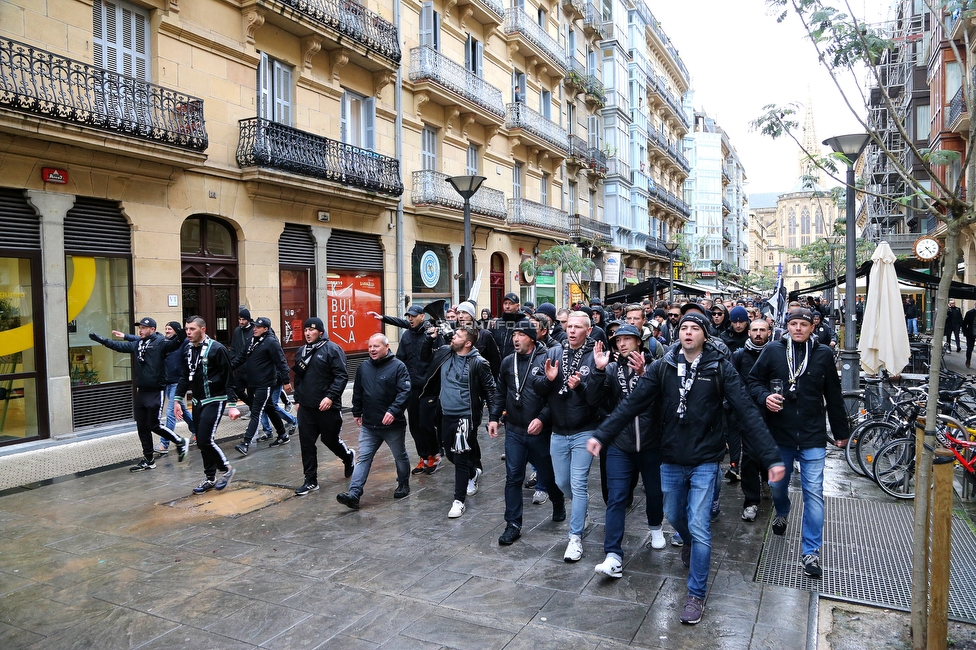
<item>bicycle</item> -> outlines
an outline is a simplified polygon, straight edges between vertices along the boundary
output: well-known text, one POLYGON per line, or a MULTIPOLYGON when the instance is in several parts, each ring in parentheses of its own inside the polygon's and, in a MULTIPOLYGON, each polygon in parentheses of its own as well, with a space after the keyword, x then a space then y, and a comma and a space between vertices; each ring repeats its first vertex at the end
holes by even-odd
MULTIPOLYGON (((874 460, 873 467, 877 483, 890 496, 901 499, 909 499, 915 497, 916 435, 914 430, 910 437, 891 441, 880 450, 874 460)), ((936 433, 938 443, 951 451, 959 464, 964 468, 964 477, 976 486, 976 453, 970 453, 976 451, 976 429, 951 417, 940 415, 936 433), (968 440, 955 437, 948 432, 953 429, 967 432, 968 440), (962 452, 970 452, 968 460, 962 452)), ((929 445, 925 444, 926 449, 933 450, 929 445)))

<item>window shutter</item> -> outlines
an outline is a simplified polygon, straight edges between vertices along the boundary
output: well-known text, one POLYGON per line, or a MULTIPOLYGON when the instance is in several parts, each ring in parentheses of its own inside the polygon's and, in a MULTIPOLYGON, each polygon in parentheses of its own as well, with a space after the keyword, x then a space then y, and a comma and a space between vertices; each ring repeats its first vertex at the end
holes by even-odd
POLYGON ((465 51, 465 67, 468 71, 477 72, 473 66, 472 51, 472 46, 473 40, 471 34, 469 33, 466 38, 465 51))
POLYGON ((372 151, 376 149, 375 140, 375 97, 369 97, 364 100, 363 107, 365 114, 363 118, 365 125, 365 137, 364 148, 372 151))
POLYGON ((433 7, 431 2, 426 2, 421 5, 420 20, 420 27, 419 40, 421 46, 434 46, 433 31, 433 7))
POLYGON ((266 119, 273 119, 273 113, 271 105, 271 77, 270 62, 266 53, 261 52, 258 70, 258 117, 266 119))
POLYGON ((288 126, 292 125, 291 113, 292 103, 291 99, 292 91, 292 73, 291 68, 277 61, 274 61, 273 72, 274 70, 274 103, 275 121, 288 126))
POLYGON ((148 16, 132 6, 119 5, 121 24, 116 31, 121 38, 121 68, 116 71, 136 78, 140 80, 148 80, 148 42, 147 38, 148 26, 148 16))
POLYGON ((483 61, 484 45, 482 42, 475 40, 475 74, 480 77, 483 77, 484 73, 483 61))
POLYGON ((117 7, 115 3, 102 0, 96 0, 93 7, 94 29, 94 36, 93 40, 96 65, 113 72, 121 72, 118 59, 118 50, 117 7))
POLYGON ((347 91, 344 93, 340 103, 341 110, 340 111, 340 141, 344 143, 349 143, 348 132, 348 110, 349 96, 347 91))

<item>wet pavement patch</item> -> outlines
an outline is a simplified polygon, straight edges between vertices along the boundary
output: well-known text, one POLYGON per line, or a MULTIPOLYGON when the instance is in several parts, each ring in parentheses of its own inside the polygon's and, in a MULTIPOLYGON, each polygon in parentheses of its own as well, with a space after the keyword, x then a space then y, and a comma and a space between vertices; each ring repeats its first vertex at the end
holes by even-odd
POLYGON ((207 516, 237 517, 281 502, 295 494, 291 489, 245 481, 236 481, 227 490, 220 492, 213 490, 200 495, 194 494, 162 504, 164 506, 198 515, 207 516))

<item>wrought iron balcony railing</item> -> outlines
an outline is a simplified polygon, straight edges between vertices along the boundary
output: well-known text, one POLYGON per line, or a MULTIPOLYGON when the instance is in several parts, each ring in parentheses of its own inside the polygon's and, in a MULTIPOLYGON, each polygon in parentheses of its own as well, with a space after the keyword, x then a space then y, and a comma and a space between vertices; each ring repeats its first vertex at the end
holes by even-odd
POLYGON ((410 81, 430 80, 467 99, 500 118, 504 116, 502 92, 470 71, 441 54, 429 46, 411 48, 411 65, 409 75, 410 81))
POLYGON ((479 2, 492 13, 502 20, 504 19, 505 9, 503 3, 498 0, 476 0, 479 2))
POLYGON ((286 5, 294 9, 312 20, 349 37, 374 52, 397 64, 401 61, 401 52, 397 30, 394 25, 377 14, 367 9, 354 0, 280 0, 286 5))
POLYGON ((513 198, 507 200, 508 208, 508 224, 513 225, 521 225, 533 227, 569 236, 569 224, 568 213, 549 206, 522 198, 513 198))
POLYGON ((568 11, 576 14, 582 16, 585 12, 585 8, 584 4, 582 0, 561 0, 561 5, 568 11))
POLYGON ((573 214, 568 219, 571 239, 576 243, 586 240, 610 246, 612 243, 612 228, 610 224, 605 223, 588 218, 578 214, 573 214))
POLYGON ((608 162, 606 152, 605 152, 597 147, 591 147, 589 150, 589 157, 591 164, 591 169, 601 174, 606 174, 608 171, 608 162))
POLYGON ((254 117, 240 120, 240 138, 237 154, 237 164, 243 168, 255 166, 296 173, 301 175, 339 183, 397 197, 403 192, 399 161, 361 148, 309 133, 269 120, 254 117))
POLYGON ((598 102, 601 106, 605 106, 607 101, 607 96, 605 87, 601 81, 594 75, 587 75, 585 78, 585 91, 586 95, 596 98, 598 102))
POLYGON ((0 38, 0 106, 49 118, 197 151, 204 151, 208 145, 202 100, 192 96, 51 53, 16 41, 0 38))
POLYGON ((961 86, 950 101, 948 115, 947 126, 956 124, 960 117, 967 113, 967 108, 964 95, 964 87, 961 86))
POLYGON ((563 50, 556 40, 542 27, 536 22, 523 10, 519 8, 510 8, 506 10, 503 29, 506 34, 519 33, 527 40, 543 51, 547 58, 561 70, 565 72, 567 63, 563 50))
POLYGON ((601 11, 592 1, 586 2, 586 8, 584 18, 584 29, 588 30, 602 39, 605 35, 605 31, 601 11))
POLYGON ((567 131, 554 122, 546 118, 523 103, 517 102, 507 104, 506 129, 522 129, 550 143, 564 152, 568 152, 569 144, 567 131))
POLYGON ((730 213, 732 212, 732 205, 730 201, 726 198, 723 195, 722 200, 722 207, 730 213))
MULTIPOLYGON (((428 205, 442 206, 458 210, 463 210, 463 200, 447 179, 449 175, 431 170, 413 171, 412 201, 415 206, 428 205)), ((504 220, 507 215, 504 193, 498 190, 483 186, 471 197, 470 204, 471 212, 477 214, 504 220)))
POLYGON ((589 153, 590 149, 585 141, 577 135, 569 135, 569 157, 577 160, 584 164, 588 164, 589 160, 589 153))
POLYGON ((664 241, 656 237, 648 237, 645 243, 645 249, 648 254, 659 256, 666 258, 670 258, 670 253, 664 245, 664 241))

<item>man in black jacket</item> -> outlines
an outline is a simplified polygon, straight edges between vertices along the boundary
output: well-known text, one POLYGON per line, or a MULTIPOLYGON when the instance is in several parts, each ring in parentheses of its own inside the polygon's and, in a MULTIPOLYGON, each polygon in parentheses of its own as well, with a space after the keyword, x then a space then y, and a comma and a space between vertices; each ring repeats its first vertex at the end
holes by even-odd
POLYGON ((479 332, 473 327, 457 329, 449 344, 433 349, 435 338, 429 337, 423 349, 423 358, 430 362, 420 398, 437 398, 442 412, 441 441, 448 458, 455 466, 454 500, 448 518, 459 518, 466 510, 466 497, 477 495, 482 469, 479 465, 481 456, 477 435, 485 403, 489 405, 489 412, 496 407, 496 387, 490 366, 474 348, 479 332))
POLYGON ((950 349, 952 336, 954 333, 956 344, 956 352, 961 351, 960 340, 960 333, 964 320, 962 313, 953 299, 948 302, 948 308, 946 313, 945 328, 945 336, 946 342, 950 344, 950 349))
MULTIPOLYGON (((595 567, 595 572, 614 578, 622 578, 623 541, 627 503, 632 498, 637 476, 642 477, 646 499, 645 512, 651 535, 652 549, 663 549, 666 545, 662 525, 664 515, 660 473, 659 433, 654 424, 651 410, 647 409, 621 428, 598 440, 606 448, 604 461, 607 503, 604 548, 606 559, 595 567)), ((627 398, 654 358, 641 350, 641 338, 639 330, 632 325, 626 324, 619 327, 611 338, 611 342, 616 348, 618 358, 606 367, 607 405, 610 411, 627 398)))
POLYGON ((604 394, 605 368, 609 361, 609 351, 604 349, 602 343, 588 338, 591 328, 589 316, 581 311, 570 312, 566 327, 567 341, 563 346, 548 351, 544 366, 545 372, 534 377, 533 384, 536 392, 547 399, 553 421, 553 434, 549 443, 556 484, 563 493, 571 495, 572 505, 568 542, 564 557, 565 562, 577 562, 582 556, 582 539, 588 505, 587 481, 592 460, 587 453, 586 444, 599 421, 599 410, 604 394))
POLYGON ((788 334, 780 341, 766 345, 748 376, 749 390, 755 402, 761 406, 765 420, 779 448, 787 472, 782 480, 770 482, 776 514, 772 524, 773 533, 785 535, 790 507, 788 489, 794 461, 799 461, 803 496, 803 512, 801 538, 802 566, 807 577, 818 578, 822 575, 819 554, 822 543, 824 516, 823 483, 827 439, 825 408, 836 446, 844 447, 850 434, 840 383, 832 352, 813 337, 813 315, 809 309, 799 308, 790 312, 787 317, 788 334))
POLYGON ((358 457, 348 491, 337 495, 337 501, 350 508, 358 510, 365 483, 368 477, 374 454, 385 441, 393 454, 397 473, 397 487, 393 494, 394 500, 409 496, 410 465, 405 446, 405 409, 411 390, 409 373, 406 367, 389 349, 389 341, 384 334, 373 334, 368 341, 369 359, 359 366, 354 385, 352 409, 354 419, 360 427, 358 457))
POLYGON ((732 353, 744 346, 749 337, 748 333, 749 319, 747 310, 741 306, 735 306, 729 313, 729 328, 724 331, 721 335, 723 341, 732 353))
MULTIPOLYGON (((742 454, 740 477, 744 500, 743 505, 742 520, 750 522, 755 521, 761 500, 761 489, 762 473, 765 468, 748 451, 742 454)), ((759 318, 753 321, 749 328, 749 337, 744 347, 737 350, 733 353, 732 362, 743 382, 746 382, 751 370, 763 349, 770 339, 772 333, 767 320, 759 318)), ((737 420, 729 424, 741 427, 737 420)))
POLYGON ((680 616, 681 623, 696 624, 702 619, 710 564, 711 543, 710 510, 716 474, 726 451, 725 429, 722 423, 722 400, 726 397, 741 421, 753 423, 743 441, 749 449, 770 466, 769 480, 782 479, 784 470, 775 445, 733 366, 708 339, 709 321, 704 315, 691 310, 678 321, 678 344, 645 372, 631 393, 600 426, 586 447, 596 456, 602 446, 600 440, 608 440, 647 409, 658 408, 661 425, 661 481, 666 515, 683 539, 682 562, 690 568, 688 579, 688 596, 680 616))
POLYGON ((325 331, 324 323, 320 318, 312 317, 304 322, 304 336, 306 343, 296 352, 294 369, 295 375, 295 401, 298 406, 298 420, 299 438, 302 455, 304 482, 295 494, 301 496, 318 489, 316 444, 319 439, 345 464, 344 477, 349 478, 353 473, 357 453, 348 448, 340 436, 342 396, 348 381, 345 353, 338 345, 330 341, 325 331))
POLYGON ((814 324, 813 336, 817 338, 818 342, 822 345, 831 348, 836 348, 836 335, 833 329, 823 321, 823 318, 819 311, 813 310, 812 312, 814 324))
POLYGON ((184 400, 188 391, 192 392, 193 414, 198 430, 197 443, 204 465, 205 480, 192 490, 196 494, 202 494, 212 489, 224 490, 229 484, 236 473, 215 441, 216 431, 228 399, 236 403, 228 409, 228 417, 233 421, 241 416, 236 406, 238 399, 234 389, 233 366, 230 355, 224 346, 206 336, 206 324, 203 318, 192 315, 186 322, 186 334, 190 344, 182 360, 180 377, 174 396, 174 412, 177 419, 184 418, 184 400), (223 473, 219 479, 215 476, 218 469, 223 473))
MULTIPOLYGON (((540 374, 546 355, 546 346, 537 343, 537 331, 530 320, 523 320, 516 324, 512 337, 515 352, 502 361, 498 384, 499 397, 490 413, 488 432, 493 438, 498 436, 498 425, 505 412, 505 458, 506 464, 505 513, 506 529, 498 539, 499 545, 510 545, 519 538, 522 526, 523 506, 522 488, 527 460, 536 468, 538 482, 547 487, 553 506, 553 521, 565 520, 564 496, 555 484, 550 454, 551 420, 547 402, 536 393, 532 385, 532 377, 540 374)), ((546 317, 541 313, 531 318, 546 317)))
POLYGON ((535 313, 545 315, 553 322, 548 335, 555 341, 560 344, 566 340, 566 334, 560 322, 557 318, 557 310, 554 304, 548 302, 540 304, 535 313))
POLYGON ((239 312, 239 325, 232 333, 229 353, 235 369, 234 375, 236 395, 249 405, 253 398, 248 391, 244 364, 247 350, 253 336, 253 322, 248 308, 241 308, 239 312))
POLYGON ((268 317, 260 317, 253 323, 253 335, 245 353, 243 361, 247 386, 252 398, 250 405, 250 419, 241 444, 234 448, 244 456, 248 455, 250 446, 256 434, 262 415, 266 413, 277 434, 277 439, 269 446, 277 446, 289 443, 290 438, 272 400, 276 387, 288 384, 288 367, 279 340, 270 332, 271 322, 268 317))
POLYGON ((520 310, 520 300, 518 295, 514 293, 509 293, 504 296, 502 304, 503 314, 492 322, 491 333, 494 338, 498 348, 500 356, 503 359, 514 352, 514 347, 512 341, 512 334, 515 324, 527 318, 527 314, 520 310))
POLYGON ((177 350, 184 337, 182 329, 171 339, 166 339, 162 334, 156 333, 156 320, 146 317, 135 324, 139 330, 139 340, 117 342, 106 339, 93 332, 89 334, 89 338, 114 351, 129 354, 136 354, 135 375, 136 393, 134 397, 134 415, 144 457, 138 464, 129 469, 133 472, 143 471, 156 468, 152 433, 177 445, 179 462, 184 460, 189 444, 187 440, 178 436, 160 423, 166 381, 165 355, 177 350))
POLYGON ((966 368, 971 367, 971 362, 974 345, 976 342, 976 305, 966 312, 963 323, 963 333, 967 341, 966 360, 966 368))
MULTIPOLYGON (((422 358, 422 351, 424 344, 433 325, 427 320, 422 307, 416 304, 407 309, 405 319, 382 315, 371 311, 366 313, 379 321, 404 329, 400 334, 396 357, 405 364, 410 374, 411 392, 407 405, 407 416, 410 432, 420 459, 412 474, 433 473, 441 464, 440 445, 438 438, 436 404, 428 404, 421 408, 420 393, 424 383, 429 363, 422 358)), ((438 332, 435 347, 444 343, 438 332)))

